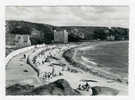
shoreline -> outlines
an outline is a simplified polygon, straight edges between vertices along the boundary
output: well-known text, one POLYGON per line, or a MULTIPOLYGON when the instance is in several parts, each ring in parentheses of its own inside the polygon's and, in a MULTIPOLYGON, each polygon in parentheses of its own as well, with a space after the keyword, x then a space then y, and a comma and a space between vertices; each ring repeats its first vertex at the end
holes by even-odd
MULTIPOLYGON (((80 48, 82 46, 86 46, 86 44, 83 44, 83 43, 79 45, 74 45, 74 47, 72 43, 69 48, 70 49, 67 49, 63 52, 61 52, 61 55, 57 55, 57 57, 61 59, 60 62, 64 63, 69 67, 72 69, 72 68, 76 68, 74 69, 78 70, 78 73, 76 73, 65 71, 63 72, 63 76, 60 76, 53 79, 49 81, 49 83, 55 81, 59 79, 63 79, 62 78, 68 81, 70 84, 72 88, 77 88, 78 84, 81 81, 79 80, 85 79, 97 81, 98 82, 90 82, 91 86, 100 86, 104 87, 105 86, 110 87, 116 89, 118 89, 120 91, 118 95, 120 94, 121 95, 128 95, 128 89, 127 85, 119 83, 119 82, 114 81, 107 79, 105 79, 96 75, 94 75, 91 73, 87 71, 80 70, 80 68, 75 67, 74 64, 78 66, 79 66, 81 65, 73 61, 72 56, 73 58, 75 50, 73 49, 80 48), (67 61, 67 60, 64 56, 66 54, 64 53, 69 53, 70 55, 69 59, 67 59, 69 60, 72 62, 67 61), (71 53, 68 52, 70 51, 71 53)), ((92 46, 91 44, 90 48, 92 46)), ((62 47, 61 45, 60 47, 62 47)), ((64 49, 64 46, 63 47, 64 49)))
MULTIPOLYGON (((115 84, 114 88, 118 88, 116 89, 120 90, 121 93, 119 94, 128 94, 128 83, 126 82, 121 81, 121 79, 116 78, 113 76, 109 76, 105 74, 101 74, 100 72, 99 73, 94 70, 93 71, 86 67, 87 66, 89 65, 84 64, 84 66, 82 61, 81 64, 77 58, 76 60, 76 54, 79 49, 80 48, 85 49, 83 48, 87 49, 91 49, 91 48, 93 49, 95 45, 92 45, 88 47, 87 46, 85 47, 84 48, 82 44, 81 48, 79 45, 79 47, 71 48, 64 52, 63 56, 66 60, 66 61, 72 65, 74 66, 72 67, 78 68, 82 70, 87 73, 91 76, 91 78, 93 77, 95 77, 95 79, 100 79, 98 80, 102 82, 100 83, 104 86, 107 86, 102 84, 106 84, 109 85, 111 84, 115 84), (119 87, 121 85, 125 88, 127 88, 127 90, 124 89, 124 93, 122 93, 123 91, 123 89, 119 87)), ((98 68, 93 65, 92 67, 91 65, 92 70, 94 68, 97 70, 98 68)), ((99 70, 97 71, 100 71, 100 68, 99 70)), ((90 79, 90 77, 88 78, 89 79, 90 79)), ((113 87, 112 85, 110 86, 113 87)))
POLYGON ((120 75, 116 74, 118 75, 111 75, 114 74, 102 68, 100 68, 98 67, 96 62, 89 60, 85 57, 84 56, 78 57, 79 53, 78 55, 76 54, 82 51, 93 49, 95 49, 96 46, 106 45, 110 44, 121 43, 121 40, 120 42, 108 43, 103 44, 105 43, 103 43, 89 46, 88 44, 84 46, 82 45, 83 46, 78 46, 74 48, 71 48, 64 53, 63 56, 68 62, 74 66, 74 67, 79 68, 82 70, 86 71, 94 75, 98 75, 97 76, 112 80, 122 83, 126 84, 124 83, 128 84, 128 80, 124 80, 128 78, 124 78, 122 79, 120 75), (71 55, 68 54, 72 53, 71 54, 71 55), (71 56, 72 55, 74 56, 71 56))

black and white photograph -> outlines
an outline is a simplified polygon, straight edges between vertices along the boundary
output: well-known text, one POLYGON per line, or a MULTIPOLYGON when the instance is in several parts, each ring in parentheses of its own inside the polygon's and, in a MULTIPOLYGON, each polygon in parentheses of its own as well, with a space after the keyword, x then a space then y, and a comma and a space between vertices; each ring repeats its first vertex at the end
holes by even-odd
POLYGON ((85 5, 51 6, 17 6, 5 6, 5 55, 6 59, 5 70, 6 78, 5 87, 6 95, 9 96, 75 96, 128 96, 129 76, 129 6, 115 5, 99 5, 89 6, 85 5))

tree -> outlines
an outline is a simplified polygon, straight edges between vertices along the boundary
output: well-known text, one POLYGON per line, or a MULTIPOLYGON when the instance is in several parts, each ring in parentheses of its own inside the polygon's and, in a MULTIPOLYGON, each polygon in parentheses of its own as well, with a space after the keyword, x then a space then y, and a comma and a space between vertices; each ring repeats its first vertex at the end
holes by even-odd
POLYGON ((115 40, 128 40, 129 38, 128 29, 124 28, 117 27, 113 27, 110 29, 110 33, 115 36, 115 40))
POLYGON ((96 29, 94 32, 93 37, 95 39, 105 40, 107 36, 107 32, 106 34, 105 29, 98 28, 100 29, 96 29))

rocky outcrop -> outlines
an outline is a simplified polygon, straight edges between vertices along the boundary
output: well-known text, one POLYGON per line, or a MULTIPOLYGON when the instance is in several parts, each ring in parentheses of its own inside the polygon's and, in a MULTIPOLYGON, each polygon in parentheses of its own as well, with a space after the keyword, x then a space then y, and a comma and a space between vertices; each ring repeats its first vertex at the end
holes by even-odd
POLYGON ((21 95, 31 92, 34 88, 34 86, 30 85, 23 85, 19 84, 15 84, 6 88, 6 95, 21 95))
POLYGON ((94 86, 96 87, 92 87, 93 95, 107 95, 105 96, 110 95, 116 95, 120 92, 118 90, 108 87, 94 86))
POLYGON ((63 79, 59 79, 61 80, 58 80, 54 82, 47 85, 42 86, 35 89, 29 94, 31 95, 79 95, 79 93, 73 89, 67 81, 63 79))
POLYGON ((17 84, 9 87, 7 88, 6 89, 6 95, 80 95, 80 93, 76 90, 73 89, 67 81, 63 79, 60 79, 47 85, 40 86, 35 88, 33 86, 27 85, 21 85, 17 84))

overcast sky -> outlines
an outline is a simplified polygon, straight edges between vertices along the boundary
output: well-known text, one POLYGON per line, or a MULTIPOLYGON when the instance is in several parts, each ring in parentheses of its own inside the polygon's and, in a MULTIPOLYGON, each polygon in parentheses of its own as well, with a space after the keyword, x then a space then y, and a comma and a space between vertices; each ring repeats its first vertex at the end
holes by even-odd
POLYGON ((59 6, 55 7, 47 7, 43 6, 37 7, 19 6, 17 7, 13 6, 11 7, 6 7, 6 19, 9 20, 21 20, 28 21, 32 22, 49 24, 53 25, 62 26, 72 26, 70 25, 77 26, 75 25, 80 26, 109 26, 124 27, 128 27, 129 21, 129 8, 126 6, 90 6, 80 6, 60 7, 59 6))

